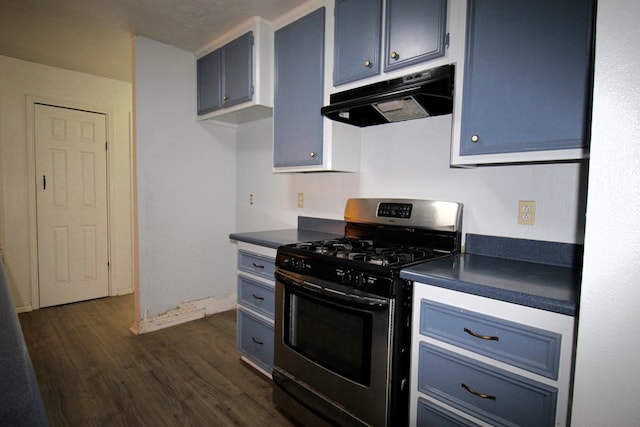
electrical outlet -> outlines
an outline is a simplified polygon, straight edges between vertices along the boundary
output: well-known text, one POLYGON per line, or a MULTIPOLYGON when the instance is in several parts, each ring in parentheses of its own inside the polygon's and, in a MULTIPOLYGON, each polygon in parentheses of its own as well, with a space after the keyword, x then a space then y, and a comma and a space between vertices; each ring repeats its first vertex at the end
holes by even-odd
POLYGON ((518 207, 518 224, 523 225, 535 225, 535 220, 536 202, 532 200, 520 200, 518 207))
POLYGON ((297 207, 300 208, 304 208, 304 193, 297 193, 297 207))

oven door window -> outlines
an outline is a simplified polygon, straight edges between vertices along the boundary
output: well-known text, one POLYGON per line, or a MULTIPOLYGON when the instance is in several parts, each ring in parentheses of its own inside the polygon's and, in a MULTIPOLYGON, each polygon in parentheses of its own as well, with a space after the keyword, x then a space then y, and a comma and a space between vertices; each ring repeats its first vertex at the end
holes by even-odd
POLYGON ((287 288, 285 296, 285 317, 284 340, 286 344, 300 354, 331 371, 365 386, 370 386, 373 312, 369 311, 353 308, 323 300, 316 297, 294 291, 287 288))

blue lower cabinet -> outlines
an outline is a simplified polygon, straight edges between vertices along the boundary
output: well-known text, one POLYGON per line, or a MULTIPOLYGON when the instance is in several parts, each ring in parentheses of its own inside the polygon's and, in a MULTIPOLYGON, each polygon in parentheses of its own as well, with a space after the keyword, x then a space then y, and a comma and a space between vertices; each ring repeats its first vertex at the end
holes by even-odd
POLYGON ((558 376, 562 338, 560 334, 550 331, 491 316, 428 300, 421 300, 420 305, 420 319, 419 330, 421 334, 477 353, 552 379, 558 379, 558 376))
POLYGON ((259 313, 271 319, 274 318, 275 298, 273 285, 268 285, 258 280, 239 275, 238 278, 238 302, 243 306, 259 313))
POLYGON ((237 311, 238 330, 237 343, 239 352, 244 356, 267 372, 271 373, 273 366, 274 332, 273 325, 261 318, 239 307, 237 311))
MULTIPOLYGON (((423 393, 477 418, 493 425, 512 425, 538 427, 554 426, 556 417, 557 389, 547 385, 441 348, 421 342, 419 346, 418 390, 423 393)), ((459 425, 457 424, 441 424, 445 425, 459 425)))
POLYGON ((275 266, 275 262, 274 258, 242 250, 238 250, 238 269, 242 271, 262 277, 269 280, 274 280, 275 266))
POLYGON ((425 399, 419 398, 417 408, 417 427, 477 427, 479 425, 468 420, 437 405, 433 404, 425 399))

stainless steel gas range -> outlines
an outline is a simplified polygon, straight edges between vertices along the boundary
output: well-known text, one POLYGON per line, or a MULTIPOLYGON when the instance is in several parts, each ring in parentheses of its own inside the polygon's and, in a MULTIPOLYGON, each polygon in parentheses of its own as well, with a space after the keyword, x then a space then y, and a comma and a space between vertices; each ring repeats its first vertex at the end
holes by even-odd
POLYGON ((274 403, 307 426, 403 426, 408 424, 410 361, 412 283, 399 277, 401 268, 460 251, 462 204, 452 202, 400 199, 348 199, 345 210, 345 236, 339 239, 286 245, 278 248, 276 262, 276 288, 274 368, 274 403))

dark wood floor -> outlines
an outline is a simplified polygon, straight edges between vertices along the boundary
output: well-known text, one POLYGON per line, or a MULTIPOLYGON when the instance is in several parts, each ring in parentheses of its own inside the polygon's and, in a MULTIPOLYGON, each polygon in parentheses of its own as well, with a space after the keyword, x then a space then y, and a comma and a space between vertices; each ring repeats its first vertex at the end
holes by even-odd
POLYGON ((292 422, 274 407, 271 401, 271 383, 242 362, 235 348, 236 312, 231 311, 139 336, 130 335, 129 328, 133 320, 133 295, 128 295, 42 309, 20 314, 19 317, 51 425, 58 426, 294 426, 292 422))

